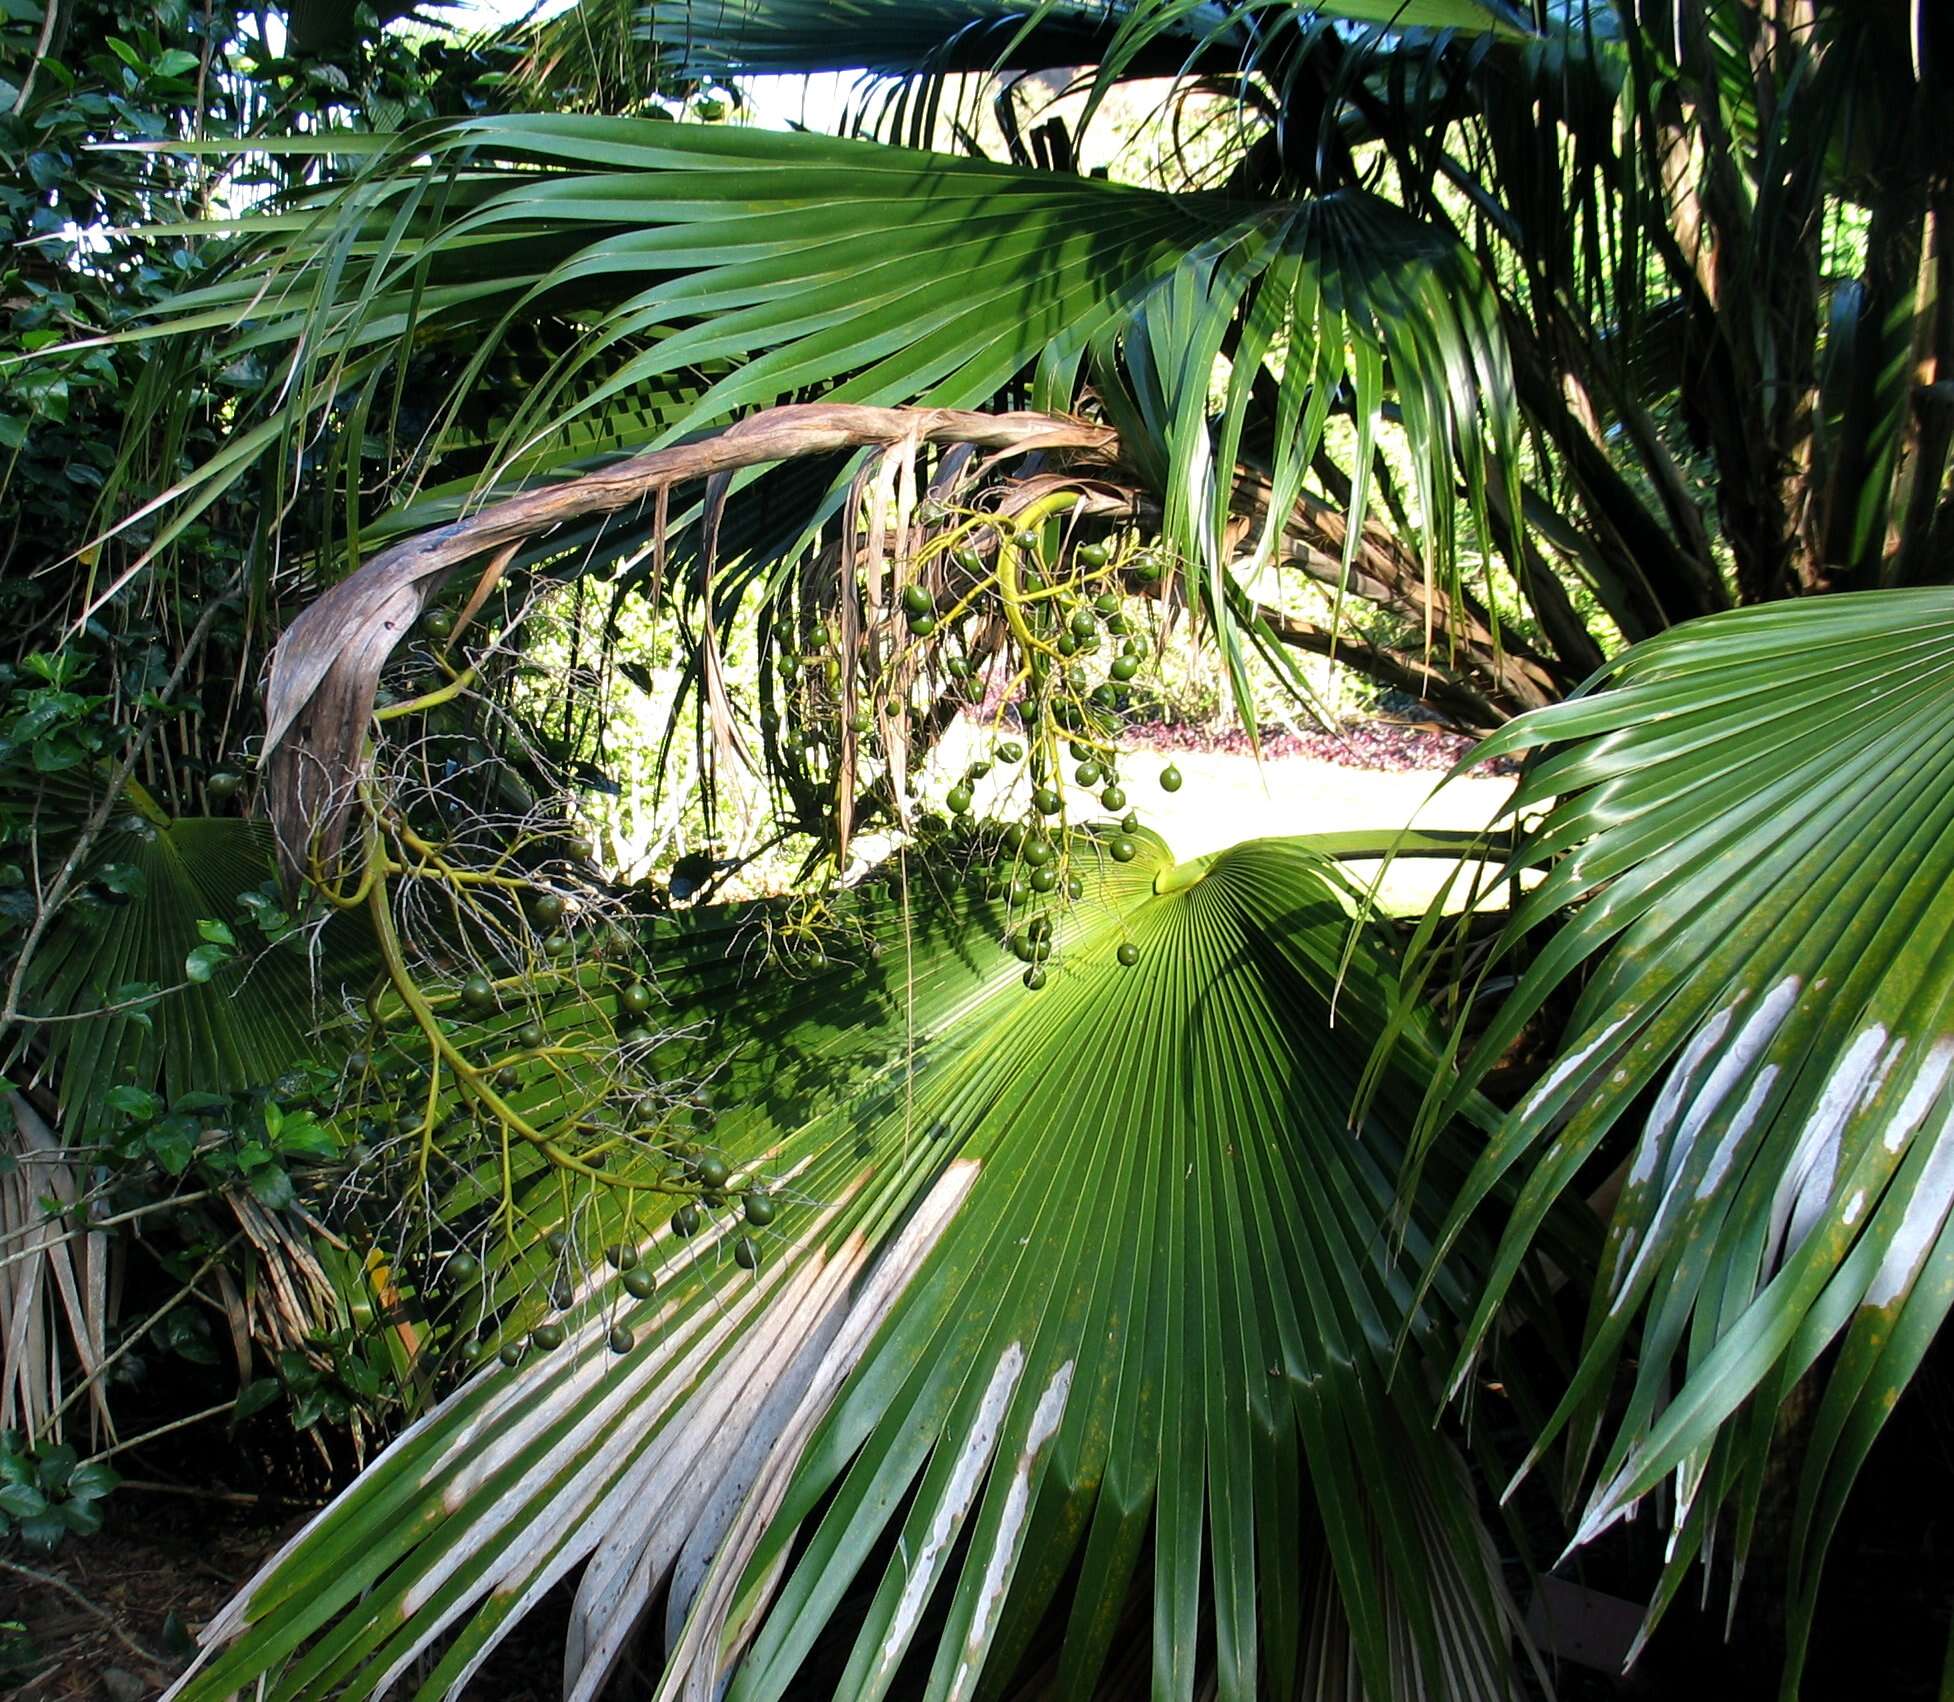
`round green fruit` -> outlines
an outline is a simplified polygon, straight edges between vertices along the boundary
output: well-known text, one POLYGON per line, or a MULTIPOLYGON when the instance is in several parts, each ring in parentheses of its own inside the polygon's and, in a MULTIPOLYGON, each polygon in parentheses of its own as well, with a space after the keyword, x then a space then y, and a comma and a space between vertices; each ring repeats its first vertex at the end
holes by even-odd
POLYGON ((482 1012, 493 1009, 497 1001, 493 987, 485 977, 477 975, 467 978, 460 990, 462 1002, 473 1011, 482 1012))
POLYGON ((951 678, 960 680, 968 677, 971 671, 970 666, 966 659, 960 656, 951 656, 944 663, 945 671, 951 678))
POLYGON ((744 1197, 744 1211, 747 1222, 758 1227, 763 1227, 773 1222, 777 1212, 777 1203, 765 1189, 756 1187, 748 1190, 744 1197))
POLYGON ((1079 764, 1074 775, 1075 782, 1082 787, 1090 788, 1098 783, 1103 771, 1097 762, 1087 761, 1079 764))
POLYGON ((973 804, 973 793, 968 786, 959 785, 952 788, 946 796, 945 802, 953 814, 961 815, 969 812, 973 804))
POLYGON ((1117 813, 1123 810, 1126 804, 1126 796, 1122 788, 1115 784, 1106 786, 1100 796, 1100 801, 1108 813, 1117 813))
POLYGON ((653 997, 651 989, 641 982, 631 982, 620 991, 618 998, 620 1008, 632 1016, 642 1016, 651 1008, 653 997))
POLYGON ((535 899, 534 914, 539 923, 552 927, 563 919, 566 907, 564 899, 558 893, 546 892, 535 899))
POLYGON ((1058 880, 1057 871, 1049 865, 1034 869, 1029 877, 1029 886, 1034 894, 1046 894, 1055 890, 1058 880))
POLYGON ((1121 825, 1122 831, 1129 835, 1137 834, 1141 826, 1140 819, 1137 813, 1129 812, 1123 819, 1121 825))
POLYGON ((902 606, 907 613, 913 615, 923 615, 933 612, 934 600, 928 590, 919 583, 913 582, 905 586, 901 594, 902 606))
POLYGON ((621 1279, 621 1285, 630 1297, 641 1300, 650 1298, 655 1291, 656 1281, 653 1272, 639 1264, 625 1271, 621 1279))
POLYGON ((757 1269, 761 1261, 761 1253, 758 1245, 751 1237, 743 1235, 734 1240, 733 1255, 735 1263, 742 1268, 751 1271, 757 1269))
POLYGON ((522 1357, 521 1345, 514 1343, 507 1343, 499 1351, 498 1358, 503 1366, 512 1369, 520 1364, 522 1357))
POLYGON ((630 1352, 635 1345, 635 1334, 630 1328, 619 1323, 610 1330, 608 1338, 608 1346, 614 1354, 622 1355, 630 1352))
POLYGON ((924 614, 910 616, 907 623, 909 632, 917 638, 926 638, 932 635, 938 626, 935 616, 924 614))
POLYGON ((526 1050, 535 1050, 544 1046, 546 1037, 543 1028, 537 1023, 531 1022, 523 1025, 517 1032, 516 1038, 519 1046, 526 1050))
POLYGON ((1159 774, 1159 783, 1162 789, 1169 793, 1177 792, 1183 784, 1183 777, 1176 766, 1170 764, 1159 774))
POLYGON ((1115 659, 1109 669, 1110 679, 1120 683, 1126 683, 1132 680, 1138 672, 1139 664, 1137 657, 1123 654, 1115 659))
POLYGON ((1096 624, 1093 612, 1082 608, 1074 612, 1070 618, 1069 625, 1073 634, 1081 638, 1089 636, 1094 632, 1096 624))
POLYGON ((206 781, 206 792, 211 801, 218 803, 226 802, 233 798, 244 784, 243 776, 232 771, 220 770, 211 774, 206 781))
POLYGON ((687 1203, 676 1209, 671 1216, 670 1225, 674 1233, 682 1238, 688 1238, 696 1233, 700 1225, 700 1214, 697 1206, 687 1203))
POLYGON ((1035 992, 1043 989, 1047 983, 1048 978, 1046 970, 1041 966, 1035 964, 1027 970, 1022 978, 1024 986, 1029 990, 1035 992))
POLYGON ((1012 740, 1007 740, 1000 743, 996 748, 997 759, 1007 764, 1015 764, 1023 760, 1024 752, 1022 745, 1012 740))
POLYGON ((717 1155, 707 1155, 700 1159, 697 1168, 700 1182, 707 1190, 717 1190, 725 1187, 730 1178, 730 1168, 724 1159, 717 1155))
POLYGON ((444 643, 453 636, 456 624, 455 614, 444 608, 435 608, 427 612, 422 618, 421 625, 429 637, 444 643))
POLYGON ((471 1286, 481 1275, 481 1264, 474 1255, 464 1250, 451 1255, 446 1264, 445 1273, 448 1279, 460 1286, 471 1286))
POLYGON ((1131 967, 1138 963, 1140 953, 1137 946, 1130 941, 1121 943, 1117 948, 1116 957, 1119 964, 1125 967, 1131 967))
POLYGON ((1076 876, 1067 878, 1066 889, 1068 898, 1076 901, 1083 897, 1083 882, 1076 876))
POLYGON ((1049 840, 1036 836, 1026 838, 1023 844, 1021 854, 1025 863, 1031 868, 1036 869, 1048 865, 1054 860, 1055 852, 1049 840))
POLYGON ((543 948, 546 955, 553 959, 560 960, 569 956, 572 950, 572 943, 567 935, 560 933, 552 933, 543 941, 543 948))
POLYGON ((1124 864, 1132 861, 1137 854, 1138 847, 1133 839, 1121 833, 1113 839, 1110 846, 1110 853, 1115 861, 1124 864))
POLYGON ((545 1351, 551 1351, 562 1346, 568 1336, 563 1325, 555 1322, 547 1322, 536 1326, 531 1335, 531 1340, 538 1349, 545 1351))
POLYGON ((568 1247, 569 1241, 567 1233, 561 1229, 552 1229, 544 1238, 545 1249, 553 1256, 560 1257, 568 1247))
POLYGON ((639 1255, 636 1247, 620 1243, 608 1246, 605 1250, 605 1258, 612 1267, 621 1270, 630 1270, 639 1264, 639 1255))

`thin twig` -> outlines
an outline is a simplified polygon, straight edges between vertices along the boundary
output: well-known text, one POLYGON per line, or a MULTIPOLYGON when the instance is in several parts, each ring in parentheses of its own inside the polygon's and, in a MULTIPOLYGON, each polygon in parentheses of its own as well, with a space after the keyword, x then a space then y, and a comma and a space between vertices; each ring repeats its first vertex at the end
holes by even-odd
POLYGON ((285 1508, 315 1510, 327 1504, 324 1499, 295 1497, 167 1483, 154 1480, 122 1478, 117 1486, 117 1492, 128 1491, 179 1496, 199 1500, 253 1508, 285 1508))
POLYGON ((183 1416, 129 1439, 113 1444, 78 1463, 83 1465, 101 1462, 150 1441, 233 1410, 237 1402, 234 1398, 189 1415, 183 1416))
POLYGON ((59 1592, 104 1626, 128 1649, 152 1668, 164 1672, 168 1671, 169 1663, 161 1656, 143 1646, 122 1629, 115 1617, 95 1603, 62 1577, 0 1556, 0 1569, 14 1574, 59 1592))
MULTIPOLYGON (((0 1040, 21 1023, 19 1008, 28 970, 45 933, 66 900, 76 876, 117 806, 159 718, 154 712, 134 730, 125 753, 109 779, 101 797, 66 856, 51 888, 39 898, 35 915, 14 962, 4 1003, 0 1005, 0 1040)), ((157 696, 157 702, 170 703, 200 651, 218 614, 229 605, 243 582, 241 569, 224 592, 212 600, 189 635, 175 669, 157 696)))
POLYGON ((59 1420, 121 1357, 139 1344, 148 1331, 177 1304, 194 1293, 198 1280, 227 1254, 240 1238, 240 1234, 233 1234, 208 1256, 181 1288, 133 1329, 116 1349, 99 1362, 93 1374, 75 1387, 50 1416, 49 1423, 59 1420))

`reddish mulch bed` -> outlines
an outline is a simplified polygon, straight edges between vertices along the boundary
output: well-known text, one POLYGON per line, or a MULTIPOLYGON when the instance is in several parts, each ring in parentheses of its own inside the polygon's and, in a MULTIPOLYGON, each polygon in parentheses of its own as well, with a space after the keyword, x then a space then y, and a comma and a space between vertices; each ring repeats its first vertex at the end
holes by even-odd
MULTIPOLYGON (((1334 730, 1294 733, 1279 729, 1263 729, 1258 738, 1262 756, 1269 758, 1300 756, 1345 767, 1384 772, 1448 770, 1472 749, 1475 739, 1428 725, 1377 719, 1350 723, 1334 730)), ((1249 754, 1251 746, 1245 731, 1215 731, 1185 723, 1129 723, 1127 731, 1132 741, 1152 749, 1249 754)), ((1510 759, 1501 759, 1476 767, 1474 773, 1509 774, 1518 769, 1510 759)))
MULTIPOLYGON (((1471 750, 1477 739, 1428 721, 1382 716, 1347 722, 1334 729, 1295 732, 1279 727, 1260 728, 1257 743, 1264 758, 1304 757, 1345 767, 1382 772, 1447 771, 1471 750)), ((1123 722, 1122 742, 1155 750, 1248 755, 1253 748, 1246 732, 1185 721, 1151 721, 1131 717, 1123 722)), ((994 688, 964 712, 985 721, 996 716, 1005 703, 1001 691, 994 688)), ((1475 766, 1474 773, 1493 775, 1516 774, 1519 764, 1509 758, 1475 766)))

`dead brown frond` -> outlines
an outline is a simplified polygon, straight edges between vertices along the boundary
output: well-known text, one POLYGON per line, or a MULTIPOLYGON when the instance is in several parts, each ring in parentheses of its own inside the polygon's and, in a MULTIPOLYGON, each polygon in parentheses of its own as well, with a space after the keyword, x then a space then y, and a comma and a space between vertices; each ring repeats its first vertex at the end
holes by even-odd
POLYGON ((0 1179, 0 1368, 0 1428, 17 1428, 34 1438, 61 1439, 63 1415, 73 1398, 63 1387, 71 1361, 87 1384, 93 1425, 110 1440, 115 1432, 100 1377, 111 1310, 108 1277, 110 1237, 105 1231, 71 1227, 74 1214, 87 1212, 86 1173, 24 1096, 11 1094, 12 1132, 4 1138, 11 1165, 0 1179))
POLYGON ((710 437, 647 453, 577 479, 528 491, 384 551, 320 597, 289 626, 272 657, 267 697, 268 801, 287 877, 336 861, 343 842, 353 781, 386 659, 455 568, 583 516, 612 513, 683 484, 759 465, 901 441, 972 445, 998 455, 1054 451, 1087 458, 1109 454, 1118 439, 1110 428, 1064 416, 1032 412, 993 415, 963 410, 796 404, 767 409, 710 437))

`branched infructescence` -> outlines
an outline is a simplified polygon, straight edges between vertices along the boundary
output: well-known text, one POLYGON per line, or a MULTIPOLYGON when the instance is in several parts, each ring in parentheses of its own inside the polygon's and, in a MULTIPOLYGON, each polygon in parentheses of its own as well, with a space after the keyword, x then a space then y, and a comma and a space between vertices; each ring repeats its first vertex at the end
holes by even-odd
MULTIPOLYGON (((687 1240, 728 1202, 758 1225, 774 1210, 765 1176, 735 1172, 699 1136, 709 1082, 665 1079, 679 1036, 657 1025, 663 1001, 627 896, 598 877, 573 831, 564 785, 511 681, 523 665, 526 569, 511 570, 511 522, 461 612, 434 603, 377 684, 358 759, 328 821, 304 814, 304 789, 271 798, 290 858, 295 819, 309 829, 300 874, 331 905, 366 917, 382 968, 350 1022, 362 1031, 338 1109, 360 1133, 353 1191, 383 1213, 365 1257, 368 1283, 385 1308, 411 1310, 417 1283, 433 1285, 435 1315, 485 1350, 520 1352, 511 1324, 549 1347, 600 1221, 621 1281, 657 1232, 687 1240)), ((1004 941, 1034 993, 1054 974, 1055 913, 1084 890, 1075 859, 1130 861, 1139 824, 1120 781, 1120 736, 1133 684, 1155 654, 1181 583, 1160 545, 1136 531, 1133 493, 1096 476, 980 462, 972 446, 988 442, 1007 458, 1060 426, 992 437, 958 416, 948 448, 910 432, 869 455, 839 516, 803 545, 804 566, 780 587, 763 624, 760 702, 702 661, 699 703, 720 753, 748 748, 733 719, 760 727, 769 765, 786 785, 782 830, 811 838, 793 898, 755 909, 735 937, 749 974, 809 975, 875 955, 876 933, 835 889, 862 877, 850 853, 870 823, 932 849, 931 878, 965 880, 1004 906, 1004 941), (924 797, 930 753, 959 716, 984 728, 990 748, 949 781, 937 812, 924 797)), ((699 547, 700 634, 710 631, 722 486, 709 493, 699 547)), ((308 724, 287 714, 286 780, 309 760, 308 724)), ((566 715, 581 690, 573 671, 556 685, 566 715)), ((532 506, 539 526, 561 519, 559 502, 532 506)))
MULTIPOLYGON (((623 896, 592 873, 552 774, 497 697, 520 652, 511 636, 524 614, 506 608, 467 655, 438 610, 388 681, 404 688, 377 712, 353 804, 360 854, 352 869, 314 859, 307 880, 327 904, 365 917, 382 967, 365 998, 339 1020, 358 1033, 336 1104, 340 1123, 356 1135, 341 1201, 369 1233, 364 1278, 395 1328, 424 1313, 484 1349, 504 1339, 503 1324, 557 1309, 578 1275, 565 1231, 602 1195, 605 1221, 644 1229, 704 1198, 766 1191, 757 1176, 731 1188, 715 1155, 695 1145, 694 1115, 709 1089, 702 1079, 669 1079, 652 1060, 681 1031, 659 1022, 662 1001, 623 896), (499 1282, 497 1274, 516 1266, 542 1277, 540 1292, 499 1282)), ((636 1244, 618 1243, 618 1260, 636 1264, 636 1244)))

